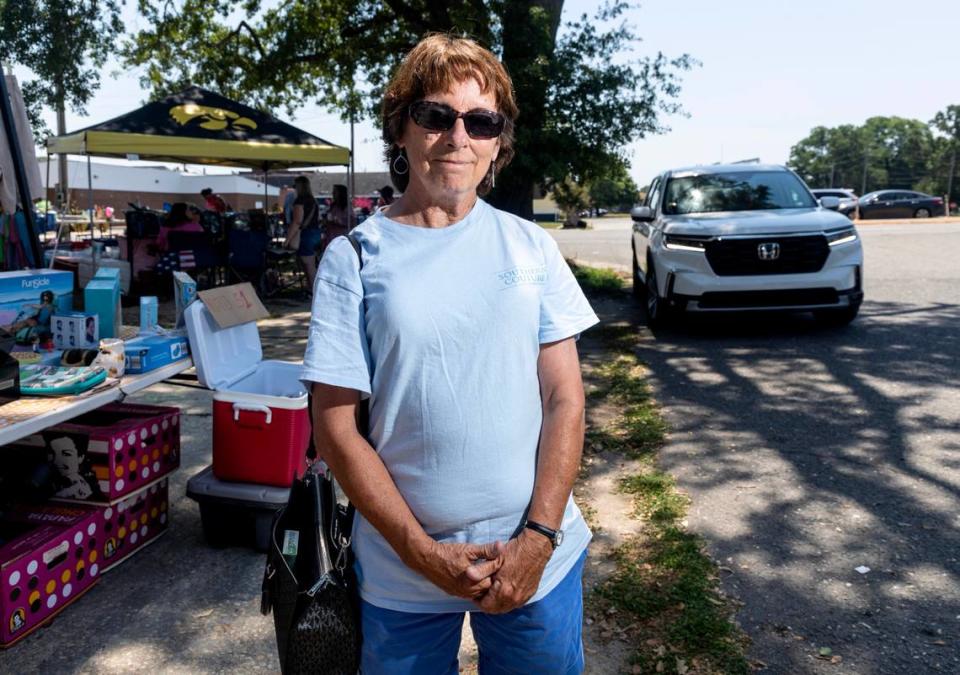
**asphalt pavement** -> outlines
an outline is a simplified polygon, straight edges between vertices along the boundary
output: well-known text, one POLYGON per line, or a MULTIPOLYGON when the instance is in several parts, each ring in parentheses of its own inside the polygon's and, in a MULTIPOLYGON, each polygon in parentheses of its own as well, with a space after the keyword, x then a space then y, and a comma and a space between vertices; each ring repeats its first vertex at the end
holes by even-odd
MULTIPOLYGON (((673 429, 660 460, 692 499, 688 526, 703 535, 720 568, 723 588, 744 603, 737 618, 753 641, 749 654, 770 673, 960 673, 960 297, 960 223, 914 222, 894 225, 868 224, 860 228, 865 248, 865 300, 860 316, 850 327, 828 330, 804 315, 745 315, 689 319, 655 334, 642 327, 640 356, 650 366, 653 383, 673 429)), ((601 219, 591 231, 552 231, 565 255, 584 262, 629 269, 629 222, 624 219, 601 219)))

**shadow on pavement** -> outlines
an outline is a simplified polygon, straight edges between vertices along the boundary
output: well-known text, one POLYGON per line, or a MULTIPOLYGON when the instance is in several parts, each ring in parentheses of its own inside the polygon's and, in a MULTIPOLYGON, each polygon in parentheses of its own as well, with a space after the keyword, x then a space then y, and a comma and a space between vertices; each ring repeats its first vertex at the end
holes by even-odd
POLYGON ((855 323, 843 328, 824 328, 807 315, 760 315, 689 317, 654 336, 642 327, 639 356, 649 365, 673 432, 660 461, 692 495, 691 527, 705 535, 712 553, 723 567, 724 585, 746 604, 739 618, 755 642, 751 653, 777 673, 816 672, 898 673, 960 672, 960 519, 960 305, 925 305, 867 302, 855 323), (814 659, 822 645, 843 658, 840 665, 814 659))

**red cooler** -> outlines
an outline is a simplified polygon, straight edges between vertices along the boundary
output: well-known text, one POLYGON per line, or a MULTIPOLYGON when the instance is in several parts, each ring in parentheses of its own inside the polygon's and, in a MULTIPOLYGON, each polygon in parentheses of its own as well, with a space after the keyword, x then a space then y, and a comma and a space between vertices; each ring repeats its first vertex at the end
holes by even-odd
POLYGON ((213 391, 213 472, 220 480, 289 487, 294 476, 303 475, 310 431, 307 390, 299 379, 301 364, 262 359, 262 349, 256 322, 251 322, 224 329, 219 326, 202 301, 197 300, 184 311, 199 382, 213 391))

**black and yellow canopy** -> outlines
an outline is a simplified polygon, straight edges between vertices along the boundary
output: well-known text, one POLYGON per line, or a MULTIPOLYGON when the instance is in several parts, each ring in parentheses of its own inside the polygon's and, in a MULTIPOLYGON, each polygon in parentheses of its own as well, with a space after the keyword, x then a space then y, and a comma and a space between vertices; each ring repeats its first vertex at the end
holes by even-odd
POLYGON ((147 104, 135 111, 66 135, 48 138, 47 153, 79 154, 160 161, 167 161, 265 169, 349 164, 350 149, 335 145, 259 111, 198 87, 190 87, 180 92, 147 104))

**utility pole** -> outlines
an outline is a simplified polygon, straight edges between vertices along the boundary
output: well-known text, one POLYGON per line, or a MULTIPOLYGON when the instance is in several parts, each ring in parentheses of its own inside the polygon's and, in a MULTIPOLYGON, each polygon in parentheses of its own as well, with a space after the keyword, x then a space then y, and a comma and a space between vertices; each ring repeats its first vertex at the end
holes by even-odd
POLYGON ((864 160, 861 189, 860 194, 861 196, 866 193, 867 177, 869 156, 865 153, 864 160))
MULTIPOLYGON (((68 163, 67 156, 62 153, 58 155, 58 168, 59 190, 57 196, 57 209, 58 213, 65 213, 69 204, 68 169, 68 163)), ((62 86, 58 84, 56 100, 57 135, 62 136, 66 133, 65 110, 65 96, 62 86)))
POLYGON ((832 188, 834 187, 835 170, 836 164, 834 161, 831 165, 829 187, 832 188))
POLYGON ((946 215, 950 216, 950 200, 952 196, 953 179, 956 166, 956 158, 957 152, 955 146, 951 155, 950 166, 947 181, 946 200, 946 215))

